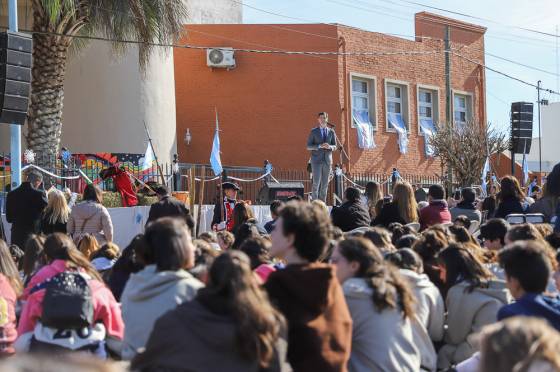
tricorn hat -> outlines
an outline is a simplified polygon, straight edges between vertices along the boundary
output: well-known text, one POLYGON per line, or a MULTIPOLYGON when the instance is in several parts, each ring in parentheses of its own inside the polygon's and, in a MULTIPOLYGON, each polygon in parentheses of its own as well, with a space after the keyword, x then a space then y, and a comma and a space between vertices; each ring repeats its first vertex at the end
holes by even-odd
POLYGON ((241 190, 240 189, 240 187, 236 184, 232 182, 224 182, 223 184, 222 182, 222 187, 224 190, 229 189, 233 189, 237 191, 241 190))

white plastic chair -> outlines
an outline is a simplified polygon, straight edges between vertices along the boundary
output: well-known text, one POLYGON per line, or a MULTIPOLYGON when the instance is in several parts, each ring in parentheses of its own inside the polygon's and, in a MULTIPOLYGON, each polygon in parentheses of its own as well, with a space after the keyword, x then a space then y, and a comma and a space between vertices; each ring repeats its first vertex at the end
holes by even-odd
POLYGON ((480 225, 480 222, 477 220, 473 220, 469 221, 471 222, 469 229, 469 233, 473 234, 475 232, 479 229, 480 225))
POLYGON ((420 223, 414 222, 410 223, 405 225, 410 228, 416 232, 418 232, 420 229, 420 223))
POLYGON ((537 224, 545 223, 545 218, 543 214, 541 213, 529 213, 531 214, 526 214, 525 217, 526 223, 537 224))

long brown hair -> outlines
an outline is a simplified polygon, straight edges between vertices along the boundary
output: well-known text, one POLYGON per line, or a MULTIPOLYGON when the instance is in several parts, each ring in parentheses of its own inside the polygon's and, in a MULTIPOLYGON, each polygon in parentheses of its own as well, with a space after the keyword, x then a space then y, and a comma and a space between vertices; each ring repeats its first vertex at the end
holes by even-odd
POLYGON ((285 326, 284 318, 270 303, 267 295, 261 288, 251 270, 249 258, 240 251, 230 250, 216 258, 210 270, 208 286, 199 291, 197 299, 210 310, 218 304, 219 310, 226 311, 235 318, 236 330, 236 341, 235 346, 240 355, 249 360, 257 360, 260 367, 265 368, 269 366, 274 356, 275 344, 285 326))
POLYGON ((380 252, 369 240, 362 238, 349 238, 338 243, 338 249, 341 255, 349 262, 358 262, 359 268, 355 276, 359 278, 364 278, 373 290, 372 300, 377 310, 380 312, 386 309, 395 309, 399 310, 403 313, 403 317, 409 317, 413 315, 413 295, 407 284, 394 267, 385 262, 380 252))
POLYGON ((77 248, 86 258, 91 259, 92 255, 97 251, 98 251, 100 247, 98 242, 94 235, 90 234, 85 234, 80 240, 77 246, 77 248))
POLYGON ((25 243, 25 247, 23 261, 22 270, 25 276, 31 275, 37 268, 37 266, 42 266, 45 264, 44 243, 46 238, 42 235, 36 235, 32 234, 25 243))
POLYGON ((367 199, 367 208, 370 215, 372 219, 376 217, 376 206, 378 201, 383 199, 383 192, 381 187, 378 182, 367 182, 365 190, 365 195, 367 199))
POLYGON ((398 207, 400 217, 407 223, 418 222, 418 209, 416 199, 415 199, 413 190, 410 184, 405 182, 398 182, 395 186, 393 192, 393 201, 398 207))
POLYGON ((518 181, 515 177, 509 175, 503 177, 500 181, 501 190, 499 194, 499 200, 503 201, 506 199, 512 198, 522 202, 525 197, 525 195, 518 181))
POLYGON ((15 292, 19 295, 22 291, 22 285, 17 267, 13 259, 8 246, 1 238, 0 240, 0 273, 4 275, 7 278, 15 292))
POLYGON ((254 215, 250 205, 243 201, 237 203, 234 207, 232 214, 233 226, 233 231, 237 230, 239 226, 248 221, 249 219, 254 218, 254 215))
POLYGON ((467 289, 471 293, 475 288, 485 286, 493 276, 476 255, 462 245, 457 243, 451 243, 448 247, 441 252, 438 257, 438 262, 444 266, 446 271, 446 278, 445 285, 449 288, 465 280, 469 285, 467 289))
POLYGON ((67 266, 68 267, 76 269, 83 269, 84 271, 95 279, 102 281, 102 280, 98 273, 90 263, 88 259, 76 248, 73 241, 68 235, 60 233, 53 233, 46 238, 44 245, 44 251, 48 259, 51 261, 59 259, 65 261, 67 266))

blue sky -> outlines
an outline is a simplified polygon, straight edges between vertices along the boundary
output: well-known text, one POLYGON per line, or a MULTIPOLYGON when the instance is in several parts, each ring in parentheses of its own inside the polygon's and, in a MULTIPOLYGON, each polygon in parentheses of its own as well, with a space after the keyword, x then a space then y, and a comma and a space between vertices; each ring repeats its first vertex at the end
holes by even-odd
MULTIPOLYGON (((486 52, 552 73, 546 73, 520 66, 486 55, 486 65, 534 84, 541 79, 544 88, 560 91, 557 75, 556 43, 560 42, 559 38, 524 31, 509 25, 555 34, 557 24, 560 28, 560 0, 472 0, 468 1, 446 0, 411 0, 415 3, 442 8, 494 21, 490 22, 450 14, 400 0, 243 0, 246 5, 243 10, 243 23, 304 23, 304 22, 270 14, 250 8, 252 6, 274 13, 307 20, 311 22, 339 23, 377 32, 414 35, 413 13, 424 10, 488 27, 485 39, 486 52)), ((509 125, 509 117, 510 103, 516 101, 537 102, 536 89, 507 78, 487 70, 487 109, 489 122, 498 129, 507 130, 509 125)), ((542 92, 542 98, 560 102, 560 96, 542 92)))

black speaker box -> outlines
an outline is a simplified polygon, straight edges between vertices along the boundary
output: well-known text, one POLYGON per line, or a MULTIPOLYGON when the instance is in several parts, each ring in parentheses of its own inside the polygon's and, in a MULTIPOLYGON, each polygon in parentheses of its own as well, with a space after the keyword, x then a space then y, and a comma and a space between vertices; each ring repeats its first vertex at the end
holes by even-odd
POLYGON ((16 33, 8 31, 0 34, 0 123, 16 124, 23 125, 27 117, 31 82, 32 50, 33 45, 31 36, 26 34, 16 33))
POLYGON ((533 120, 533 103, 529 102, 516 102, 511 104, 511 150, 515 153, 521 154, 530 152, 532 140, 533 120))
POLYGON ((259 201, 262 203, 269 203, 275 200, 280 200, 285 201, 289 198, 295 196, 299 196, 303 198, 304 194, 304 187, 303 183, 299 182, 266 182, 264 187, 260 190, 259 195, 259 201))

